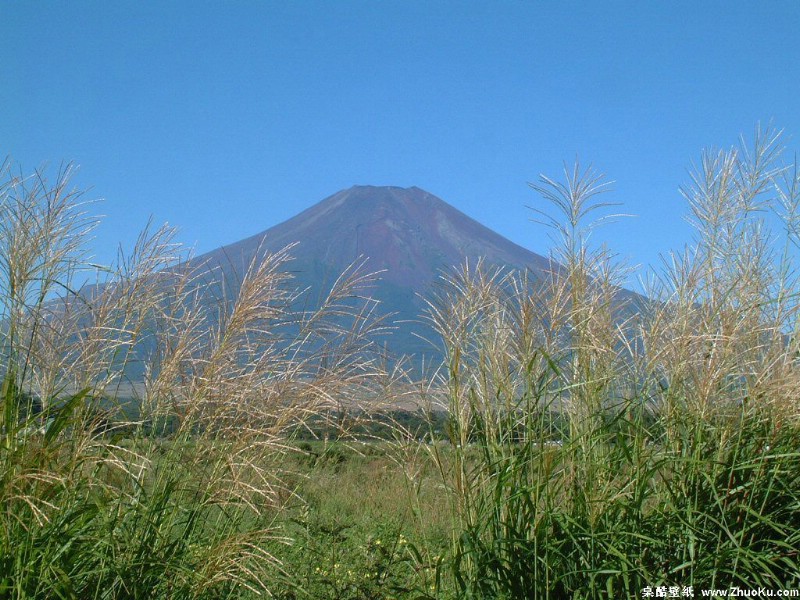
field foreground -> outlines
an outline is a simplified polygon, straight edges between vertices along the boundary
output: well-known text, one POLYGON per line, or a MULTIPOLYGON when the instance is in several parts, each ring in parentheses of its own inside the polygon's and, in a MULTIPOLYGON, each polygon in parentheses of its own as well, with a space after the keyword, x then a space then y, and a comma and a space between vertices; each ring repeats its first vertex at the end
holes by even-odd
POLYGON ((704 154, 685 193, 697 237, 690 247, 669 257, 641 299, 621 291, 622 270, 608 251, 590 246, 588 217, 607 206, 595 198, 606 186, 591 170, 568 169, 563 183, 544 177, 533 187, 554 209, 543 216, 562 241, 545 276, 468 263, 442 276, 423 317, 435 331, 443 362, 423 375, 383 356, 379 339, 389 333, 368 290, 375 276, 352 265, 325 296, 313 302, 292 286, 291 248, 258 255, 243 278, 209 290, 176 248, 170 228, 147 231, 117 265, 102 269, 88 261, 85 244, 94 226, 62 171, 51 185, 42 173, 23 179, 6 170, 0 195, 0 599, 9 598, 494 598, 635 598, 654 590, 680 590, 684 597, 709 589, 800 589, 800 281, 793 262, 800 244, 800 169, 783 163, 778 134, 758 130, 751 146, 704 154), (92 286, 82 283, 87 272, 106 274, 92 286), (122 400, 121 390, 136 390, 137 398, 122 400), (401 411, 412 397, 419 411, 401 411))

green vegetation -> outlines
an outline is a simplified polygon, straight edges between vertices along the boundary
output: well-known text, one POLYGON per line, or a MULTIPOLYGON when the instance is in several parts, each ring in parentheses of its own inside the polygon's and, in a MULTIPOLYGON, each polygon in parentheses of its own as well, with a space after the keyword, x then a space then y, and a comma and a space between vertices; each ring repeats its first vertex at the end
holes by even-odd
POLYGON ((199 300, 204 292, 203 266, 194 269, 178 259, 171 229, 143 233, 131 254, 121 254, 117 265, 101 269, 87 263, 85 244, 95 223, 85 213, 78 194, 68 190, 69 169, 59 172, 52 186, 40 172, 28 178, 15 177, 8 167, 0 193, 0 349, 2 376, 0 423, 0 598, 205 598, 237 597, 269 591, 282 569, 268 548, 286 535, 275 524, 290 491, 285 464, 288 435, 309 418, 332 411, 344 390, 361 395, 384 375, 369 359, 373 336, 380 323, 371 317, 369 300, 354 304, 352 297, 363 297, 371 279, 354 270, 343 275, 316 310, 294 310, 297 298, 284 268, 289 250, 263 256, 236 286, 236 295, 220 292, 217 313, 209 314, 199 300), (142 375, 135 419, 128 403, 114 404, 130 373, 142 375), (80 286, 87 273, 102 273, 99 285, 80 286))
POLYGON ((232 293, 219 293, 219 310, 210 316, 201 309, 202 276, 177 259, 169 230, 143 234, 134 251, 106 270, 100 286, 77 288, 88 267, 83 245, 93 225, 68 187, 68 170, 50 186, 41 174, 24 180, 8 174, 0 193, 0 342, 2 377, 0 424, 0 598, 245 598, 268 594, 278 598, 634 598, 647 586, 800 588, 800 372, 797 365, 800 285, 793 265, 800 229, 800 174, 784 167, 777 134, 758 131, 751 147, 705 153, 685 193, 697 235, 692 246, 668 259, 643 299, 619 290, 622 272, 608 251, 588 244, 604 183, 590 171, 570 170, 563 184, 544 178, 534 188, 557 210, 543 213, 560 243, 552 273, 541 278, 468 264, 451 274, 431 297, 427 318, 440 336, 445 362, 436 374, 421 382, 384 368, 373 340, 382 329, 365 294, 371 278, 354 269, 345 273, 318 309, 306 310, 284 269, 289 250, 261 257, 232 293), (122 400, 130 373, 142 374, 134 404, 122 400), (419 410, 397 410, 411 398, 419 410))
MULTIPOLYGON (((603 206, 595 198, 605 187, 590 171, 569 171, 564 184, 544 178, 535 188, 562 213, 550 221, 562 243, 558 258, 562 267, 545 281, 529 282, 521 275, 465 269, 454 275, 431 303, 430 317, 443 340, 448 363, 439 388, 447 389, 454 455, 440 471, 456 518, 451 570, 458 596, 479 598, 564 597, 637 597, 646 586, 773 588, 797 587, 800 575, 800 448, 797 376, 798 279, 790 261, 798 246, 799 172, 780 168, 777 135, 758 132, 753 147, 705 155, 686 194, 698 234, 695 246, 672 258, 634 312, 617 286, 619 273, 607 251, 590 249, 586 216, 603 206), (769 231, 764 215, 775 207, 783 220, 785 245, 775 255, 771 249, 778 235, 769 231), (553 409, 565 417, 560 422, 551 418, 553 409)), ((434 446, 434 461, 445 465, 434 446)))

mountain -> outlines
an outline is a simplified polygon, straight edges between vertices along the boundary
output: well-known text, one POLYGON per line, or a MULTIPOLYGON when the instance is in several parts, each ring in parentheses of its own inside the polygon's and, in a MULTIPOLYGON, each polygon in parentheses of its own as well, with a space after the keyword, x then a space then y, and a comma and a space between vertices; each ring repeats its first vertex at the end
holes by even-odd
POLYGON ((542 272, 549 267, 549 260, 510 241, 433 195, 419 188, 355 186, 332 195, 284 222, 253 236, 196 257, 193 262, 217 267, 235 281, 239 279, 258 252, 280 250, 288 244, 298 242, 292 251, 291 269, 298 285, 312 289, 311 297, 318 297, 346 267, 360 256, 368 257, 367 270, 385 270, 373 294, 387 314, 392 314, 398 329, 386 343, 396 355, 432 353, 432 346, 419 337, 430 338, 431 334, 419 320, 424 304, 418 295, 424 295, 444 270, 483 257, 489 264, 542 272))

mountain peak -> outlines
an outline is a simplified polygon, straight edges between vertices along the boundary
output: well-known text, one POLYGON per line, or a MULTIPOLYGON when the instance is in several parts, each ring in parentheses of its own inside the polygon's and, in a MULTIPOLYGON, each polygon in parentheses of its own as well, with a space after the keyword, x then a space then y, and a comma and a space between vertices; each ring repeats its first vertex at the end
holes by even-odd
POLYGON ((350 203, 358 203, 362 202, 373 204, 382 202, 393 203, 416 203, 430 199, 434 199, 443 204, 445 203, 419 187, 414 186, 406 188, 395 186, 355 185, 347 189, 342 190, 322 201, 318 206, 329 203, 337 206, 345 202, 350 203))
MULTIPOLYGON (((256 235, 201 256, 195 260, 227 266, 226 270, 244 270, 260 250, 275 251, 296 241, 291 268, 300 287, 309 287, 316 296, 350 264, 361 257, 368 258, 366 269, 383 272, 374 294, 383 304, 387 313, 395 313, 399 321, 419 321, 423 297, 442 271, 461 265, 467 259, 473 262, 481 258, 494 265, 542 272, 550 267, 548 260, 515 244, 474 220, 441 199, 418 187, 356 185, 332 195, 288 220, 256 235)), ((393 336, 400 353, 420 350, 421 343, 411 333, 423 326, 405 324, 399 336, 393 336)))
MULTIPOLYGON (((441 270, 461 264, 466 259, 484 258, 490 263, 515 267, 547 268, 550 262, 506 239, 434 195, 418 187, 355 185, 330 196, 286 221, 258 234, 224 248, 225 256, 251 256, 259 246, 275 250, 288 244, 299 242, 294 254, 311 257, 336 268, 343 268, 361 256, 369 258, 370 269, 386 270, 384 277, 387 281, 417 287, 429 284, 436 279, 441 270)), ((220 253, 222 249, 208 254, 220 253)))

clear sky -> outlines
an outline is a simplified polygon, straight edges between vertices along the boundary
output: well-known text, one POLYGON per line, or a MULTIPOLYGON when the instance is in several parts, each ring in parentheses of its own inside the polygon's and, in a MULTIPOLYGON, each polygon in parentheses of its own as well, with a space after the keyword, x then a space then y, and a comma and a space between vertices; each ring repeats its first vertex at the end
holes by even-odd
POLYGON ((687 181, 687 168, 704 146, 729 147, 761 121, 786 130, 789 149, 800 148, 800 5, 799 1, 539 2, 337 1, 315 2, 49 2, 0 0, 0 156, 9 155, 26 169, 73 160, 81 166, 77 184, 104 201, 97 209, 107 216, 94 244, 98 260, 109 260, 118 242, 129 245, 148 218, 180 226, 180 239, 201 253, 267 229, 339 190, 357 184, 420 186, 528 249, 547 254, 550 242, 542 227, 530 221, 537 196, 525 185, 542 173, 558 176, 564 161, 591 163, 615 182, 612 199, 638 216, 597 233, 632 264, 656 264, 659 254, 688 242, 690 233, 678 187, 687 181))

